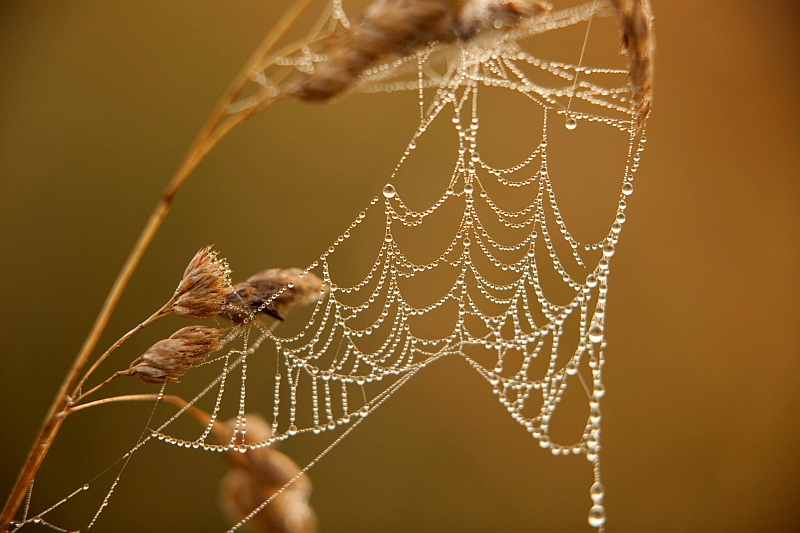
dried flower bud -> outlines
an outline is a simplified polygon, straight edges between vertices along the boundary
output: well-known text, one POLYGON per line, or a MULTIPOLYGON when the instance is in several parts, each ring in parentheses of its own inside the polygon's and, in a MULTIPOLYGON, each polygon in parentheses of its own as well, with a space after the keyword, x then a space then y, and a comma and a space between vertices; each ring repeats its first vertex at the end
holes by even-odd
MULTIPOLYGON (((243 518, 298 474, 301 469, 293 460, 284 454, 267 446, 243 453, 231 451, 227 454, 235 466, 223 479, 220 486, 220 504, 234 521, 243 518)), ((274 533, 310 533, 316 531, 316 516, 308 501, 311 491, 311 481, 304 475, 297 479, 249 522, 255 531, 274 533)), ((263 442, 271 436, 271 428, 259 415, 247 414, 246 443, 263 442)), ((226 436, 215 431, 223 440, 230 441, 235 421, 229 421, 226 425, 228 430, 226 436)))
POLYGON ((234 322, 240 322, 250 317, 255 313, 263 313, 283 321, 286 312, 293 307, 299 305, 308 305, 316 302, 321 294, 323 286, 322 281, 312 273, 305 273, 299 268, 281 269, 273 268, 251 276, 246 282, 236 284, 227 296, 228 308, 227 314, 234 322))
POLYGON ((484 30, 495 29, 507 30, 516 26, 524 19, 546 12, 550 5, 532 0, 375 0, 365 11, 358 22, 349 29, 342 37, 339 51, 332 52, 330 61, 318 66, 316 72, 305 77, 291 92, 304 100, 323 101, 335 96, 350 87, 364 70, 384 58, 395 55, 402 56, 409 55, 435 42, 449 43, 458 39, 469 40, 484 30))
POLYGON ((216 316, 222 311, 226 303, 226 296, 230 291, 230 271, 226 262, 217 257, 217 252, 212 251, 210 246, 199 250, 187 267, 170 305, 168 311, 182 317, 200 319, 216 316))
POLYGON ((169 337, 156 343, 134 362, 130 369, 124 373, 128 375, 137 375, 144 381, 150 383, 162 383, 170 381, 176 381, 191 367, 203 362, 207 355, 222 348, 221 336, 228 330, 201 326, 188 326, 179 330, 169 337))

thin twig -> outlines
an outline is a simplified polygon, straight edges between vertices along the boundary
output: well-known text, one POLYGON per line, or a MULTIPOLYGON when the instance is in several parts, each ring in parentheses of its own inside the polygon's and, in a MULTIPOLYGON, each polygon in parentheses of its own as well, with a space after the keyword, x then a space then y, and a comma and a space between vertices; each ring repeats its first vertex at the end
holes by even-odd
POLYGON ((117 348, 123 344, 126 340, 164 314, 165 309, 167 309, 173 300, 168 303, 147 319, 125 334, 103 353, 95 362, 84 375, 75 387, 67 403, 75 403, 91 392, 95 392, 99 387, 104 385, 116 376, 116 374, 111 378, 99 386, 84 394, 80 391, 86 381, 109 355, 117 348))
MULTIPOLYGON (((62 412, 60 416, 64 417, 89 408, 112 403, 145 401, 160 401, 172 404, 180 409, 183 409, 201 425, 205 427, 211 424, 212 430, 220 442, 224 442, 229 439, 230 430, 222 423, 214 419, 213 415, 189 403, 181 397, 176 395, 142 394, 133 394, 106 398, 69 408, 62 412)), ((241 467, 246 467, 250 465, 243 455, 237 453, 232 455, 228 454, 228 458, 232 463, 241 467)))
MULTIPOLYGON (((159 394, 130 394, 132 395, 115 396, 93 401, 73 407, 66 408, 63 412, 63 417, 89 408, 111 403, 138 401, 155 401, 159 399, 159 394)), ((187 402, 178 396, 170 395, 165 395, 160 398, 166 402, 171 403, 181 408, 185 406, 187 402)))
POLYGON ((70 406, 74 405, 83 400, 87 397, 93 394, 121 376, 130 375, 130 370, 125 370, 121 371, 117 371, 104 381, 89 390, 85 393, 80 393, 80 395, 72 398, 68 401, 68 406, 64 409, 69 411, 70 406))
POLYGON ((183 161, 166 188, 117 277, 90 331, 54 399, 48 413, 0 516, 0 533, 8 533, 12 521, 23 501, 28 487, 35 476, 65 418, 57 415, 67 406, 67 395, 75 386, 83 369, 96 346, 124 290, 152 240, 165 219, 180 187, 208 152, 234 127, 253 115, 254 111, 231 116, 226 115, 229 106, 241 93, 268 53, 283 36, 291 25, 309 5, 311 0, 298 0, 268 34, 228 88, 189 150, 183 161))

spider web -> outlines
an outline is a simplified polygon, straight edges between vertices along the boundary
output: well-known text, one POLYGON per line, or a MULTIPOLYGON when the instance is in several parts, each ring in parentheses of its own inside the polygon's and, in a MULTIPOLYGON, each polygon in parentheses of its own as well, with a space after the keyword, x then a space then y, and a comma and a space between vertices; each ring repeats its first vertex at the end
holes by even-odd
MULTIPOLYGON (((362 93, 409 91, 419 93, 419 123, 386 186, 304 273, 315 273, 323 282, 323 291, 300 329, 288 335, 254 319, 234 329, 226 343, 241 344, 210 363, 216 376, 186 406, 157 424, 154 415, 136 446, 111 467, 120 471, 86 529, 92 527, 111 499, 125 465, 140 448, 154 440, 181 447, 218 452, 257 449, 304 434, 332 434, 324 450, 291 481, 303 474, 416 374, 444 357, 459 357, 486 381, 487 387, 511 417, 542 447, 555 455, 583 455, 591 465, 593 479, 589 492, 589 524, 602 531, 605 523, 604 490, 601 479, 601 403, 604 395, 605 321, 610 263, 625 220, 626 204, 646 139, 636 117, 625 70, 544 60, 527 51, 537 35, 611 14, 606 2, 595 2, 541 16, 511 32, 491 34, 450 46, 429 46, 412 55, 374 66, 362 74, 355 89, 362 93), (622 138, 626 151, 619 173, 617 200, 601 239, 586 243, 572 234, 556 199, 556 188, 571 178, 551 171, 547 162, 551 139, 590 125, 603 128, 603 135, 622 138), (516 94, 538 112, 540 137, 534 148, 514 165, 499 167, 481 156, 480 95, 489 90, 516 94), (445 123, 457 140, 456 158, 448 176, 424 176, 441 184, 439 196, 427 205, 416 209, 404 190, 393 185, 427 139, 428 130, 445 123), (258 387, 272 387, 271 438, 246 444, 248 363, 271 347, 275 351, 270 379, 258 378, 258 387), (170 428, 174 422, 203 398, 212 398, 212 418, 206 429, 189 437, 170 428), (569 432, 554 431, 569 384, 585 397, 580 423, 569 432), (348 247, 359 240, 373 243, 374 257, 357 280, 340 273, 349 256, 348 247), (236 404, 236 423, 230 442, 221 444, 208 438, 227 401, 236 404), (436 233, 438 246, 419 246, 420 238, 436 233), (231 393, 232 375, 239 377, 231 393)), ((271 59, 274 65, 253 77, 255 90, 278 95, 283 79, 298 73, 312 73, 329 58, 323 48, 304 47, 297 53, 271 59)), ((351 26, 340 1, 330 1, 314 32, 320 34, 351 26)), ((46 519, 48 513, 89 487, 94 479, 44 511, 21 519, 15 525, 41 524, 66 532, 46 519)), ((274 495, 229 530, 236 531, 272 501, 274 495)), ((247 96, 231 107, 232 114, 252 106, 255 98, 247 96)))

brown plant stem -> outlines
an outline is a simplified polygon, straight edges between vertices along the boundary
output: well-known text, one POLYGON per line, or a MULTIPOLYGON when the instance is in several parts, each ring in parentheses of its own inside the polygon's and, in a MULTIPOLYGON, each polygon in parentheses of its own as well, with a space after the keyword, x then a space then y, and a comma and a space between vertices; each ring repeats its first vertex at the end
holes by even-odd
MULTIPOLYGON (((160 401, 171 404, 179 408, 183 409, 201 425, 206 427, 211 424, 213 433, 220 442, 224 442, 230 438, 230 430, 223 424, 213 418, 211 414, 189 403, 181 397, 176 395, 164 395, 160 397, 160 401)), ((64 417, 89 408, 111 403, 142 401, 159 401, 159 394, 132 394, 105 398, 77 406, 65 409, 59 416, 64 417)), ((249 463, 243 454, 226 454, 229 460, 236 466, 247 467, 249 463)))
POLYGON ((113 379, 116 375, 84 394, 81 391, 82 387, 86 381, 109 355, 117 348, 136 333, 163 315, 173 300, 172 299, 155 313, 124 335, 108 348, 93 364, 77 384, 66 404, 76 403, 84 397, 97 390, 113 379))
POLYGON ((0 515, 0 533, 7 533, 31 483, 39 469, 49 449, 65 418, 59 415, 67 405, 67 394, 75 387, 79 376, 96 346, 124 290, 147 249, 166 217, 180 187, 208 152, 232 129, 280 97, 270 98, 265 94, 261 103, 241 113, 226 117, 227 109, 248 83, 252 74, 261 64, 267 54, 283 36, 291 25, 310 4, 310 0, 297 0, 268 34, 233 81, 191 146, 185 158, 167 186, 112 286, 90 331, 57 393, 45 418, 44 422, 0 515))
MULTIPOLYGON (((62 416, 66 416, 89 408, 111 403, 127 402, 134 401, 153 401, 158 400, 159 394, 132 394, 126 395, 110 397, 67 408, 63 411, 62 416)), ((184 407, 188 402, 177 396, 173 395, 163 395, 160 400, 168 403, 172 403, 180 408, 184 407)))

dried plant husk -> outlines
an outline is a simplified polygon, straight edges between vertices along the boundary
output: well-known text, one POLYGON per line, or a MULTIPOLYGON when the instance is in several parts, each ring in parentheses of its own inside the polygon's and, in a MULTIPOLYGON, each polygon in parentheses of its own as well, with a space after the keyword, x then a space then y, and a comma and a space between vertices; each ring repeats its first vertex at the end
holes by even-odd
POLYGON ((526 19, 546 13, 552 8, 549 3, 532 0, 468 0, 454 2, 454 19, 452 23, 453 30, 457 37, 463 41, 471 39, 481 32, 492 29, 499 30, 508 30, 517 26, 526 19))
POLYGON ((226 297, 231 289, 230 270, 226 262, 218 258, 217 253, 208 246, 197 252, 186 268, 182 279, 165 311, 186 318, 202 319, 219 315, 223 310, 226 304, 226 297))
POLYGON ((652 102, 654 40, 652 23, 653 17, 649 0, 609 0, 615 11, 621 33, 621 51, 629 55, 629 80, 631 87, 637 126, 642 126, 649 113, 652 102))
POLYGON ((181 378, 191 367, 203 362, 209 354, 222 348, 222 338, 228 329, 215 328, 200 326, 188 326, 177 331, 168 338, 157 342, 135 361, 131 367, 124 373, 128 375, 135 375, 144 381, 150 383, 157 383, 174 382, 181 378))
POLYGON ((314 273, 306 273, 298 268, 281 269, 273 268, 261 272, 250 277, 247 281, 234 285, 232 291, 226 296, 227 306, 226 315, 233 321, 239 323, 249 319, 258 314, 264 314, 283 321, 286 314, 292 307, 314 304, 323 292, 323 283, 314 273))
POLYGON ((543 13, 551 8, 548 4, 532 0, 375 0, 352 26, 338 40, 338 49, 332 52, 330 60, 317 66, 317 71, 306 76, 288 92, 304 100, 313 101, 325 101, 352 87, 364 70, 382 60, 394 56, 407 56, 433 43, 450 43, 457 40, 466 41, 487 30, 506 30, 515 27, 523 20, 543 13))
MULTIPOLYGON (((269 447, 255 448, 242 453, 234 450, 227 453, 234 466, 223 478, 220 485, 220 505, 233 520, 241 520, 298 474, 301 469, 293 460, 284 454, 269 447)), ((252 530, 264 533, 311 533, 317 530, 317 520, 313 509, 310 505, 311 481, 304 475, 297 479, 248 522, 252 530)), ((245 442, 249 444, 266 441, 271 435, 271 428, 259 415, 247 414, 245 442)), ((216 430, 218 436, 231 440, 235 420, 225 424, 226 435, 216 430)))

